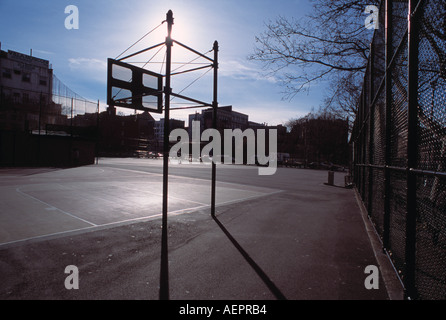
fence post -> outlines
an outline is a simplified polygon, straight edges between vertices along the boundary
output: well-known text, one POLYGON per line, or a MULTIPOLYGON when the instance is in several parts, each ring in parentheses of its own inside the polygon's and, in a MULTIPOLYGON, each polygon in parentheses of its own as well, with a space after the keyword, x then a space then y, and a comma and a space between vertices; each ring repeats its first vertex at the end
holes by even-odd
POLYGON ((166 16, 168 34, 166 38, 166 76, 164 93, 165 97, 164 130, 163 162, 163 192, 162 215, 162 228, 160 280, 160 285, 159 296, 160 300, 169 300, 169 278, 168 243, 168 180, 169 149, 170 119, 170 107, 171 85, 171 67, 172 63, 171 59, 173 42, 171 37, 172 27, 174 23, 173 13, 170 9, 166 16))
POLYGON ((406 260, 405 280, 406 292, 407 297, 414 299, 416 296, 415 274, 416 262, 416 222, 417 210, 416 189, 416 174, 410 170, 417 167, 417 134, 418 118, 417 114, 418 86, 418 35, 419 23, 416 13, 416 5, 419 0, 409 0, 408 42, 408 128, 407 151, 407 205, 406 228, 406 248, 405 252, 406 260))
POLYGON ((70 136, 73 137, 73 96, 71 99, 71 111, 70 126, 70 136))
POLYGON ((369 126, 368 131, 369 135, 368 148, 368 158, 367 160, 368 164, 367 168, 368 192, 367 199, 368 197, 368 202, 367 206, 368 216, 371 217, 373 210, 373 167, 370 165, 373 165, 374 143, 375 139, 374 134, 374 122, 375 104, 373 103, 375 95, 374 94, 374 74, 375 67, 374 63, 375 49, 375 45, 373 40, 370 46, 369 64, 370 62, 370 82, 368 88, 369 92, 368 97, 368 118, 369 126))
MULTIPOLYGON (((212 128, 217 131, 218 105, 218 58, 219 46, 217 41, 215 41, 213 46, 214 56, 213 66, 214 70, 213 85, 213 98, 212 107, 213 111, 212 122, 212 128)), ((212 170, 211 193, 211 216, 215 218, 216 194, 216 162, 212 160, 212 170)))
POLYGON ((361 193, 362 201, 364 202, 366 198, 365 197, 365 191, 366 171, 365 167, 367 151, 367 134, 365 130, 363 130, 365 127, 366 122, 367 124, 367 107, 368 105, 366 100, 367 94, 367 88, 365 84, 365 82, 363 87, 362 104, 362 117, 361 140, 362 148, 361 153, 362 151, 361 160, 361 164, 363 165, 361 168, 361 193))
POLYGON ((96 124, 96 160, 96 164, 98 164, 99 154, 99 142, 100 138, 99 123, 100 117, 99 119, 100 113, 100 102, 98 99, 97 106, 96 124))
POLYGON ((390 171, 389 167, 391 163, 391 111, 392 99, 391 76, 391 65, 390 65, 393 53, 392 46, 392 0, 386 0, 385 3, 385 57, 386 64, 385 75, 385 111, 386 115, 385 142, 385 163, 384 198, 383 234, 383 249, 386 250, 389 248, 390 230, 390 193, 391 189, 390 178, 390 171))

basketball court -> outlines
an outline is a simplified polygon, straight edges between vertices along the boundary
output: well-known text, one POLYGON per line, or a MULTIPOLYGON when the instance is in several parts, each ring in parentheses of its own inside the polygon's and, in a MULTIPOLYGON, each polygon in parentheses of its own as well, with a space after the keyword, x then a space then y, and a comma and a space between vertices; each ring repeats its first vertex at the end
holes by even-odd
MULTIPOLYGON (((79 232, 162 217, 162 174, 133 169, 107 167, 107 163, 120 163, 130 160, 134 165, 158 168, 162 167, 162 160, 132 159, 126 160, 110 159, 101 161, 100 166, 94 165, 63 170, 39 169, 27 169, 1 170, 0 174, 2 181, 0 188, 0 245, 51 236, 64 236, 74 232, 79 232)), ((211 191, 211 180, 169 175, 169 215, 185 214, 210 207, 211 191)), ((216 205, 219 206, 248 200, 280 192, 280 190, 261 187, 249 186, 231 183, 217 183, 216 205)), ((204 170, 209 170, 209 166, 202 165, 204 170)))

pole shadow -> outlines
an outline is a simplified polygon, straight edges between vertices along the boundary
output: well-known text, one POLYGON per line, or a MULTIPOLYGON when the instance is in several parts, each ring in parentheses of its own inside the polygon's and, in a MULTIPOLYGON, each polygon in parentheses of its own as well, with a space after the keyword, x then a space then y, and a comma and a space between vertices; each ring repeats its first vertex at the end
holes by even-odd
POLYGON ((250 256, 236 240, 218 219, 215 215, 211 215, 213 219, 225 234, 235 247, 240 253, 261 279, 273 294, 278 300, 287 300, 283 293, 279 289, 268 276, 261 268, 250 256))

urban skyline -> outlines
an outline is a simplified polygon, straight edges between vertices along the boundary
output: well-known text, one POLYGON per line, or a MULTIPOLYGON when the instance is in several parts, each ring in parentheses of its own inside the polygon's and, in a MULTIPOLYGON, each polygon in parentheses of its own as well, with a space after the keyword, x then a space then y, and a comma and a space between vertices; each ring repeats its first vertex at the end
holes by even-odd
MULTIPOLYGON (((258 64, 247 59, 255 43, 255 36, 263 31, 264 24, 280 15, 300 17, 310 8, 310 1, 281 1, 280 3, 264 0, 253 6, 248 3, 229 2, 212 4, 201 1, 190 2, 186 5, 180 1, 152 2, 133 1, 131 5, 114 2, 99 1, 94 4, 83 1, 75 3, 79 10, 79 30, 69 30, 63 25, 68 16, 64 10, 70 3, 56 4, 45 1, 38 4, 28 1, 0 4, 1 12, 10 12, 9 16, 1 17, 5 25, 11 25, 19 14, 23 23, 12 28, 2 28, 0 34, 3 50, 11 50, 26 53, 32 49, 34 55, 50 61, 57 77, 77 93, 91 101, 100 100, 101 109, 105 109, 106 64, 107 58, 114 58, 136 40, 163 20, 168 9, 173 9, 175 22, 173 30, 173 37, 203 52, 211 48, 214 40, 220 41, 219 88, 219 105, 236 105, 242 112, 251 114, 253 121, 275 124, 283 124, 290 119, 305 115, 313 109, 317 109, 323 98, 322 88, 315 86, 309 94, 303 94, 290 101, 282 101, 282 89, 278 80, 272 76, 265 76, 258 64), (119 25, 112 21, 120 21, 119 25)), ((138 50, 165 38, 166 31, 163 25, 147 39, 130 50, 138 50)), ((191 94, 206 95, 207 78, 205 77, 195 85, 188 89, 191 94)), ((176 110, 171 116, 186 120, 188 113, 176 110)), ((178 83, 177 90, 183 89, 190 79, 178 83)))
MULTIPOLYGON (((42 89, 42 81, 45 81, 45 97, 50 96, 58 97, 52 100, 56 103, 61 94, 53 86, 54 81, 60 81, 55 75, 58 70, 53 70, 51 61, 46 60, 32 54, 32 52, 28 54, 7 49, 3 50, 0 45, 0 49, 7 55, 18 61, 23 60, 33 61, 33 63, 42 64, 46 70, 44 76, 38 75, 39 79, 36 83, 40 81, 40 85, 31 84, 26 90, 29 91, 33 101, 37 101, 39 98, 39 94, 42 89)), ((178 120, 187 123, 186 127, 189 126, 191 116, 193 115, 192 111, 186 109, 179 118, 177 113, 170 117, 173 120, 178 120)), ((72 90, 67 84, 61 83, 60 85, 64 86, 63 91, 69 91, 76 99, 81 101, 84 100, 91 104, 95 104, 96 102, 83 98, 72 90)), ((128 109, 119 107, 115 107, 115 113, 122 116, 131 115, 134 113, 132 109, 128 109)), ((284 123, 269 123, 266 121, 251 121, 257 124, 268 125, 284 125, 284 123)), ((104 105, 102 101, 99 101, 100 107, 100 111, 105 111, 110 106, 104 105)), ((149 112, 153 118, 159 120, 164 117, 153 112, 149 112)), ((13 72, 13 66, 5 65, 2 67, 9 72, 13 72)), ((227 106, 219 106, 223 109, 232 108, 232 105, 227 106)), ((248 117, 249 115, 240 112, 241 115, 248 117)), ((10 88, 3 86, 6 91, 10 88)), ((19 88, 23 89, 20 84, 17 88, 19 88)), ((62 104, 62 107, 68 108, 67 107, 62 104)), ((194 111, 198 113, 202 111, 194 111)), ((64 98, 69 98, 68 96, 64 98)))

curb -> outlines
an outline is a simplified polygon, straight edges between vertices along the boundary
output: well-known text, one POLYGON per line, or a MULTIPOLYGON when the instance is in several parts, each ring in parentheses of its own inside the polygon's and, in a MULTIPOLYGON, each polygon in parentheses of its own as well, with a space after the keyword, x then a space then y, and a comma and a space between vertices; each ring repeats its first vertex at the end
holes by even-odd
POLYGON ((373 225, 368 216, 366 208, 361 200, 357 189, 354 187, 355 197, 364 223, 374 254, 379 266, 379 269, 390 300, 404 300, 404 287, 393 266, 387 255, 384 253, 383 249, 382 244, 376 231, 373 225))

